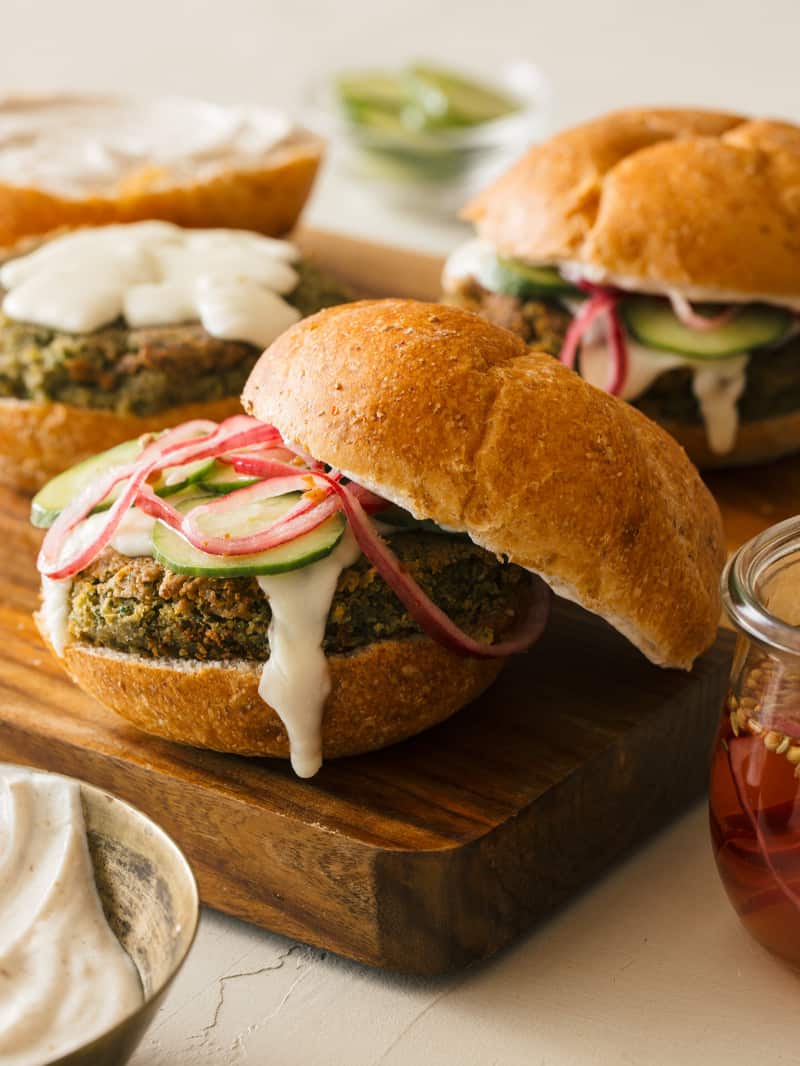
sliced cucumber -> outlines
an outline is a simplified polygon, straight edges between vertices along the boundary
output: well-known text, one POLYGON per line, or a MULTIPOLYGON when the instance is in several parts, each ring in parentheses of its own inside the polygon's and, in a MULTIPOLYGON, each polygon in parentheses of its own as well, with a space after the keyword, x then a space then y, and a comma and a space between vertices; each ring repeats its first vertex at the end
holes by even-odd
POLYGON ((399 114, 408 103, 408 94, 400 78, 392 74, 379 71, 367 71, 360 73, 340 75, 335 82, 335 89, 344 105, 353 109, 357 119, 362 108, 369 108, 399 114))
MULTIPOLYGON (((241 556, 215 556, 196 549, 180 534, 160 521, 156 522, 153 533, 153 547, 155 556, 160 563, 174 572, 193 576, 214 577, 234 577, 286 572, 304 567, 330 554, 343 535, 346 522, 342 514, 337 512, 315 529, 288 543, 259 553, 241 556)), ((206 532, 217 534, 222 531, 241 536, 280 517, 292 508, 300 498, 301 493, 290 493, 220 514, 206 523, 206 532)), ((204 496, 185 501, 178 506, 183 512, 213 500, 215 496, 204 496)))
POLYGON ((498 256, 491 265, 486 267, 483 276, 478 278, 479 282, 492 291, 502 293, 524 299, 550 299, 566 296, 581 298, 584 294, 561 276, 556 267, 532 266, 518 260, 498 256))
MULTIPOLYGON (((730 321, 713 330, 706 332, 691 329, 680 322, 667 301, 656 297, 640 297, 627 298, 619 305, 623 320, 630 334, 642 344, 652 348, 680 353, 702 359, 716 359, 776 344, 786 335, 792 325, 793 317, 789 311, 776 307, 756 304, 743 306, 730 321)), ((713 308, 708 313, 714 313, 719 309, 713 308)), ((701 314, 705 309, 698 307, 701 314)))
POLYGON ((161 496, 168 496, 182 491, 189 486, 202 480, 211 471, 215 464, 215 460, 211 458, 199 460, 179 466, 167 468, 160 474, 157 480, 153 485, 154 491, 161 496))
MULTIPOLYGON (((48 482, 33 498, 31 508, 31 521, 33 525, 43 529, 49 527, 64 508, 90 484, 114 466, 126 465, 134 461, 140 452, 142 445, 140 439, 133 439, 122 443, 106 451, 91 457, 69 468, 48 482)), ((103 509, 108 508, 122 489, 113 494, 101 505, 103 509)))
MULTIPOLYGON (((114 467, 128 465, 136 460, 144 446, 143 438, 134 438, 89 458, 69 468, 47 483, 32 500, 31 511, 31 523, 40 528, 48 528, 55 520, 60 512, 89 485, 114 467)), ((165 469, 153 485, 154 490, 158 495, 165 496, 179 492, 200 478, 215 465, 212 458, 165 469)), ((121 483, 95 508, 94 512, 108 509, 121 494, 125 485, 121 483)))
POLYGON ((492 121, 520 110, 519 102, 507 94, 483 83, 467 78, 448 70, 420 63, 408 67, 409 90, 417 97, 431 121, 454 126, 470 126, 492 121))
POLYGON ((228 493, 255 483, 259 478, 244 474, 239 474, 229 464, 219 461, 215 461, 209 470, 203 473, 197 480, 198 487, 206 492, 220 495, 228 493))

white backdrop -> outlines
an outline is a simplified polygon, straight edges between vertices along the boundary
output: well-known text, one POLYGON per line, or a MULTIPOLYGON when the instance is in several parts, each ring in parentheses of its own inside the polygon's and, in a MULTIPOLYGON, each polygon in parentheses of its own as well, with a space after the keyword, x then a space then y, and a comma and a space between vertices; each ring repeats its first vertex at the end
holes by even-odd
MULTIPOLYGON (((800 0, 762 0, 754 5, 743 0, 590 0, 371 0, 197 0, 128 0, 0 0, 1 39, 0 88, 32 90, 62 88, 191 94, 224 101, 254 100, 296 107, 309 81, 332 69, 353 64, 398 62, 421 57, 487 69, 519 56, 538 62, 556 85, 556 122, 570 122, 610 107, 636 103, 699 103, 800 118, 800 0)), ((339 188, 329 175, 311 213, 317 222, 438 247, 445 237, 361 207, 351 190, 339 188)))

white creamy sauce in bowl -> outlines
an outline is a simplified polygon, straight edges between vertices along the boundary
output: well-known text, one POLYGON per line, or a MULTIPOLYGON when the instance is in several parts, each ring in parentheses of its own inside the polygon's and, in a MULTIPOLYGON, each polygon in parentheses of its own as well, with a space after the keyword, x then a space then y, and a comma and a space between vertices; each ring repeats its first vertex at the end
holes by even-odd
POLYGON ((51 239, 30 254, 10 260, 0 268, 0 286, 6 290, 1 309, 9 318, 71 333, 90 333, 122 317, 132 329, 199 322, 210 335, 223 339, 247 342, 263 349, 302 315, 282 298, 296 286, 299 277, 291 265, 300 254, 290 243, 239 230, 191 230, 164 222, 154 221, 83 229, 51 239))
POLYGON ((179 98, 156 100, 69 96, 54 98, 32 96, 0 100, 0 182, 15 186, 32 186, 61 196, 81 198, 115 191, 142 172, 165 171, 165 179, 158 186, 211 179, 224 170, 249 169, 262 165, 266 154, 291 136, 294 126, 285 114, 265 107, 235 107, 179 98))
POLYGON ((5 1066, 40 1066, 94 1039, 136 1009, 143 1001, 143 991, 136 968, 108 926, 96 889, 77 782, 7 766, 0 766, 0 1062, 5 1066))

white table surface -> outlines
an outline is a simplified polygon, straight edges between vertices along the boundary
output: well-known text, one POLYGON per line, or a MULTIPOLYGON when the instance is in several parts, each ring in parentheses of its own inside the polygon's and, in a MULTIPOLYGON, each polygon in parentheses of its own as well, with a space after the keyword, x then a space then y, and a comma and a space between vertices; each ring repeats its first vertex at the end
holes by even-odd
MULTIPOLYGON (((134 1059, 134 1066, 276 1064, 283 1066, 450 1066, 679 1066, 776 1066, 800 1062, 796 1009, 799 977, 761 951, 740 929, 717 880, 708 843, 705 810, 698 806, 498 959, 451 978, 421 982, 382 975, 206 911, 192 954, 134 1059)), ((227 101, 272 101, 296 110, 305 85, 328 69, 366 63, 386 64, 421 56, 486 68, 519 56, 540 62, 556 86, 556 125, 629 103, 696 103, 800 118, 800 4, 795 0, 764 0, 752 6, 737 0, 629 0, 481 3, 470 0, 341 0, 335 4, 306 0, 138 0, 124 5, 110 0, 0 0, 4 42, 0 87, 7 90, 108 89, 152 94, 179 93, 227 101)), ((306 219, 316 225, 433 250, 447 250, 460 236, 453 223, 393 214, 329 170, 318 186, 306 219)))

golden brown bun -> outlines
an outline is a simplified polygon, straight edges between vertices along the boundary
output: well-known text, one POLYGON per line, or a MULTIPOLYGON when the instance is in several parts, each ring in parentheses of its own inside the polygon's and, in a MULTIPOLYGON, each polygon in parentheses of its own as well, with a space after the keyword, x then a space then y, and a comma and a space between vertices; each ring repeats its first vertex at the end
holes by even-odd
MULTIPOLYGON (((241 754, 289 757, 287 733, 276 713, 257 695, 261 664, 243 661, 236 663, 189 663, 179 660, 151 660, 74 643, 65 649, 64 665, 75 682, 97 700, 149 734, 198 747, 241 754)), ((378 642, 351 654, 328 657, 332 688, 325 706, 323 724, 323 754, 326 758, 358 754, 387 746, 435 725, 480 695, 500 672, 505 660, 476 660, 456 656, 424 637, 378 642)))
POLYGON ((593 387, 551 357, 531 351, 519 337, 457 307, 399 300, 361 302, 323 311, 292 327, 271 346, 253 370, 242 397, 246 410, 278 427, 288 440, 422 517, 468 533, 477 544, 541 575, 554 590, 607 619, 657 664, 687 668, 715 638, 720 610, 719 575, 726 554, 719 510, 683 451, 670 436, 629 405, 593 387))
POLYGON ((45 403, 9 398, 0 398, 0 483, 22 492, 33 492, 62 470, 90 456, 143 433, 161 430, 190 419, 203 418, 219 421, 242 410, 238 397, 229 397, 215 401, 172 407, 156 414, 141 417, 55 403, 45 403))
POLYGON ((723 454, 716 454, 709 449, 705 426, 682 423, 660 419, 659 423, 681 444, 696 465, 704 470, 743 466, 769 462, 800 451, 800 410, 783 415, 751 422, 739 422, 736 441, 732 450, 723 454))
POLYGON ((72 228, 151 219, 160 219, 188 227, 221 227, 247 229, 275 236, 288 232, 294 225, 309 194, 322 156, 323 142, 315 134, 299 129, 289 139, 264 154, 263 165, 225 171, 194 183, 175 182, 163 168, 148 167, 96 196, 76 199, 34 187, 17 186, 0 182, 0 248, 8 248, 27 237, 49 233, 65 227, 72 228))
POLYGON ((751 120, 733 114, 687 110, 634 109, 612 113, 561 133, 531 149, 516 165, 466 207, 464 217, 475 221, 479 235, 506 254, 536 262, 584 264, 625 287, 668 287, 709 289, 743 298, 756 295, 778 301, 800 298, 800 127, 785 122, 751 120))

